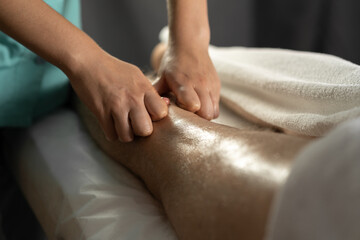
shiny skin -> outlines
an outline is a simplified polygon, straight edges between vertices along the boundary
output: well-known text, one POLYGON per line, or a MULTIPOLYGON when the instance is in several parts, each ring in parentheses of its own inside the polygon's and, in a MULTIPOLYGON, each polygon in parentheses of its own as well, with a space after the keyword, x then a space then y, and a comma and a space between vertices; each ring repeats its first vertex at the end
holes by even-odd
POLYGON ((262 239, 264 235, 269 211, 274 195, 283 184, 291 166, 291 158, 311 140, 268 131, 259 131, 241 130, 210 122, 190 112, 179 109, 174 103, 169 106, 169 115, 159 122, 154 123, 154 131, 152 135, 146 138, 138 137, 132 142, 127 144, 107 142, 99 128, 96 120, 82 104, 78 104, 78 111, 96 142, 108 155, 125 166, 131 171, 142 179, 150 191, 162 204, 168 217, 180 239, 262 239))

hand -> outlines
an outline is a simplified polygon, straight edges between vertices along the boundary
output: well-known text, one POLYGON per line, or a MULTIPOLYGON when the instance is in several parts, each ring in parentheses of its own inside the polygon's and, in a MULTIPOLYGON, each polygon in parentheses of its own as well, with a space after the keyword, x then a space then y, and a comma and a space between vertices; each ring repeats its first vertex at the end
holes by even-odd
POLYGON ((165 52, 160 64, 159 73, 162 76, 153 85, 160 95, 171 90, 176 96, 178 106, 186 110, 193 112, 206 119, 210 120, 219 117, 220 82, 214 67, 208 53, 207 49, 184 49, 173 47, 168 47, 165 52))
POLYGON ((100 53, 93 54, 79 61, 75 71, 72 71, 68 76, 73 87, 79 97, 83 102, 96 116, 104 132, 107 139, 113 141, 118 139, 123 142, 129 142, 133 140, 134 134, 140 136, 147 136, 151 134, 153 130, 152 121, 157 121, 167 116, 167 104, 159 95, 153 87, 150 82, 136 66, 130 64, 117 59, 113 57, 101 50, 100 53))

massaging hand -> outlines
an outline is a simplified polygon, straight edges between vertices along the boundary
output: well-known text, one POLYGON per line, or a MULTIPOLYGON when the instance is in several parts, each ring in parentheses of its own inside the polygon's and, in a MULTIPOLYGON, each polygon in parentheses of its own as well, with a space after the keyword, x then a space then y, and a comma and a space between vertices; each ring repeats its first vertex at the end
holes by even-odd
POLYGON ((208 53, 207 48, 201 49, 196 49, 176 47, 168 47, 163 57, 159 70, 161 77, 154 85, 155 89, 161 94, 171 91, 177 96, 177 104, 184 109, 193 112, 206 119, 210 120, 219 117, 220 82, 214 67, 208 53))
POLYGON ((112 141, 119 139, 124 142, 132 141, 134 134, 140 136, 147 136, 151 134, 153 130, 152 122, 164 118, 167 114, 167 104, 158 94, 149 81, 137 67, 128 63, 119 60, 102 51, 102 53, 93 58, 89 58, 77 71, 69 76, 72 85, 78 96, 96 116, 107 138, 112 141))

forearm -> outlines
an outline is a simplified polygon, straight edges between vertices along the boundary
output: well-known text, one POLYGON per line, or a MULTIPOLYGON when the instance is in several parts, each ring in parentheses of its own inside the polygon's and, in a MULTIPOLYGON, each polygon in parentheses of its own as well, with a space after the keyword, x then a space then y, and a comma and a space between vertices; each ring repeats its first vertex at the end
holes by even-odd
POLYGON ((189 47, 194 46, 198 48, 202 47, 207 50, 210 40, 210 31, 208 19, 207 6, 207 0, 167 0, 168 4, 168 14, 170 34, 170 43, 179 47, 189 47))
POLYGON ((83 55, 89 55, 100 50, 97 44, 83 32, 68 21, 49 6, 43 0, 0 0, 0 30, 4 32, 18 41, 43 58, 60 68, 66 73, 74 70, 80 58, 87 58, 83 55))
POLYGON ((158 71, 161 77, 154 85, 157 90, 161 94, 171 91, 176 95, 178 106, 186 110, 197 113, 195 114, 209 120, 219 117, 219 104, 221 84, 209 55, 208 51, 210 39, 210 29, 208 20, 207 5, 207 0, 168 0, 169 29, 170 29, 168 46, 165 52, 158 71))
POLYGON ((120 60, 103 51, 91 38, 64 18, 41 0, 0 0, 0 29, 24 45, 37 54, 58 67, 66 74, 73 88, 79 97, 97 117, 106 136, 109 141, 119 140, 126 142, 132 141, 133 135, 144 136, 150 135, 153 129, 152 122, 164 118, 167 114, 167 105, 138 67, 120 60))

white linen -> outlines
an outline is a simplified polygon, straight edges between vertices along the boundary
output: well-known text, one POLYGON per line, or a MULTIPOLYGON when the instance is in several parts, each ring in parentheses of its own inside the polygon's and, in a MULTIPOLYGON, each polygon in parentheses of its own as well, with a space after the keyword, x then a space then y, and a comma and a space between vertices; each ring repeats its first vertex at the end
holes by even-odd
POLYGON ((339 239, 356 240, 360 239, 360 118, 341 125, 325 137, 310 145, 302 151, 295 161, 291 172, 285 185, 281 191, 277 196, 273 208, 267 240, 306 240, 318 239, 335 240, 339 239))
POLYGON ((242 115, 242 111, 266 123, 296 134, 312 136, 322 136, 331 129, 346 120, 360 116, 360 67, 342 59, 329 55, 277 49, 256 49, 236 47, 228 48, 218 48, 212 47, 210 51, 213 61, 222 83, 221 97, 224 103, 242 115))
MULTIPOLYGON (((263 49, 236 47, 228 47, 224 48, 210 46, 209 52, 222 83, 221 95, 222 101, 239 114, 255 119, 259 123, 277 127, 291 133, 312 136, 323 136, 328 131, 343 121, 360 116, 360 66, 331 55, 278 49, 263 49)), ((160 41, 168 42, 168 29, 164 28, 160 34, 160 41)))

